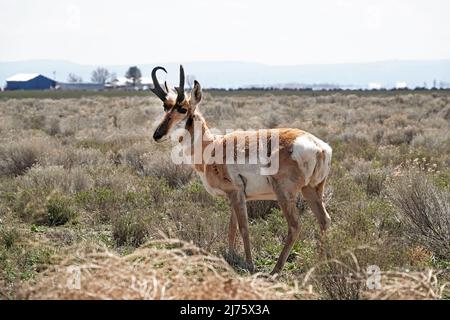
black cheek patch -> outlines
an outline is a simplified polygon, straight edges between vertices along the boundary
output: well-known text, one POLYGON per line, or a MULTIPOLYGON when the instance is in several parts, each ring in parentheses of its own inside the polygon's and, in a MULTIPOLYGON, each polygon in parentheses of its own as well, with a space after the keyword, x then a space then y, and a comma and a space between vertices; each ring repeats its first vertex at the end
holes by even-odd
POLYGON ((169 127, 169 122, 171 118, 170 116, 169 116, 164 119, 164 120, 157 129, 158 132, 163 135, 166 135, 169 127))

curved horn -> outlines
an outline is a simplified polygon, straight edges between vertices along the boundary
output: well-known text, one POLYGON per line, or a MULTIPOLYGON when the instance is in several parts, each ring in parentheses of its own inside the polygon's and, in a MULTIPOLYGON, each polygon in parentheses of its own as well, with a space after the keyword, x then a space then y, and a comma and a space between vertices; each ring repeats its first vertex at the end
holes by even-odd
POLYGON ((185 82, 185 76, 184 69, 182 65, 180 65, 180 78, 179 87, 176 88, 177 93, 178 93, 177 100, 180 104, 185 98, 184 86, 185 82))
POLYGON ((152 70, 152 71, 151 75, 154 87, 154 88, 150 90, 163 101, 165 101, 167 96, 167 94, 162 88, 158 81, 157 76, 156 78, 156 73, 158 70, 162 70, 166 73, 167 73, 166 69, 164 67, 158 66, 152 70))

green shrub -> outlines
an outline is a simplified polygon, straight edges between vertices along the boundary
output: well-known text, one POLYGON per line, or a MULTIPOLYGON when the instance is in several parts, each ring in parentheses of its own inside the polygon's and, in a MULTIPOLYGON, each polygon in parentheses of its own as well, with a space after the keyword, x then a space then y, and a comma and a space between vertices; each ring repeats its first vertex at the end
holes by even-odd
POLYGON ((13 299, 17 294, 22 281, 27 281, 34 278, 37 273, 45 270, 46 266, 52 263, 53 250, 43 245, 35 247, 30 247, 29 245, 20 244, 10 247, 9 249, 0 247, 0 299, 13 299))
POLYGON ((265 217, 273 210, 271 209, 275 209, 279 208, 277 201, 248 201, 247 204, 247 211, 249 218, 253 218, 252 219, 261 217, 265 217))
POLYGON ((14 228, 10 228, 2 227, 0 225, 0 243, 4 245, 7 249, 9 249, 19 240, 20 236, 18 231, 14 228))
POLYGON ((143 243, 149 232, 148 219, 148 212, 144 212, 139 210, 121 213, 115 218, 112 223, 112 236, 117 246, 132 246, 137 247, 143 243))
POLYGON ((120 209, 122 202, 121 195, 114 190, 108 187, 100 187, 92 189, 83 191, 75 193, 75 202, 79 205, 83 207, 90 212, 93 212, 98 222, 107 222, 111 221, 111 216, 115 213, 120 209))
POLYGON ((61 194, 57 192, 52 192, 47 199, 46 204, 46 224, 50 226, 56 226, 63 225, 70 221, 76 216, 76 212, 72 206, 72 202, 70 198, 61 194))
POLYGON ((34 223, 38 225, 57 226, 65 224, 75 218, 76 214, 71 198, 68 197, 55 190, 49 192, 44 190, 28 189, 26 190, 21 190, 17 192, 13 206, 14 211, 18 213, 23 220, 30 223, 34 223))

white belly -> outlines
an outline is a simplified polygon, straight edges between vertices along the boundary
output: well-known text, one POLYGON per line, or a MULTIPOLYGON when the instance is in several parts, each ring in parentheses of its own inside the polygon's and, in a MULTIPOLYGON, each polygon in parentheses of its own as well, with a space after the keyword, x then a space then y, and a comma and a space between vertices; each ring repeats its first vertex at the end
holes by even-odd
POLYGON ((246 164, 238 165, 232 164, 227 167, 230 177, 233 181, 234 184, 241 186, 245 193, 247 200, 275 200, 276 196, 273 191, 269 178, 269 176, 261 175, 260 166, 258 165, 252 165, 246 164))

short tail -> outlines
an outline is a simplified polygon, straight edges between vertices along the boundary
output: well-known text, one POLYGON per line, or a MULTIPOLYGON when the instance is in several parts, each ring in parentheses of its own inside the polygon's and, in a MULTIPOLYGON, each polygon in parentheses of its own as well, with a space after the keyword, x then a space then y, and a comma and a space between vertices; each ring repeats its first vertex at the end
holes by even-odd
POLYGON ((331 154, 332 156, 331 148, 327 149, 323 149, 319 151, 317 151, 316 156, 316 163, 310 183, 311 184, 315 186, 316 185, 317 185, 326 179, 329 174, 330 170, 331 160, 331 154))

